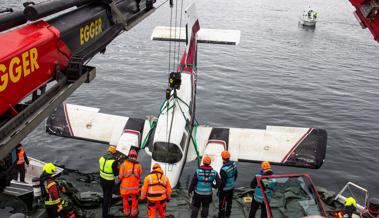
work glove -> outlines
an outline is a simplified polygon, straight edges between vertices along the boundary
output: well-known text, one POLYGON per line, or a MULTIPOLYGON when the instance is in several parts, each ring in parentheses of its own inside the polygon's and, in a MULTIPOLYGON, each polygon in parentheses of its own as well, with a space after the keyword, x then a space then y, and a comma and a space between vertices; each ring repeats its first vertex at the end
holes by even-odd
POLYGON ((62 204, 60 204, 56 207, 58 207, 57 210, 58 214, 59 213, 63 210, 63 208, 62 204))

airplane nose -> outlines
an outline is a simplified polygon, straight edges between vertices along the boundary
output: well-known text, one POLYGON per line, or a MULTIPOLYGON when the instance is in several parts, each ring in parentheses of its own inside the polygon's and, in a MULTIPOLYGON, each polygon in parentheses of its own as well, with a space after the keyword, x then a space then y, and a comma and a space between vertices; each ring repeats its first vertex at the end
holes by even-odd
POLYGON ((164 175, 168 177, 170 183, 172 188, 174 188, 177 186, 181 172, 181 167, 178 163, 174 164, 165 163, 159 162, 152 160, 151 167, 156 163, 160 164, 161 167, 164 173, 164 175))

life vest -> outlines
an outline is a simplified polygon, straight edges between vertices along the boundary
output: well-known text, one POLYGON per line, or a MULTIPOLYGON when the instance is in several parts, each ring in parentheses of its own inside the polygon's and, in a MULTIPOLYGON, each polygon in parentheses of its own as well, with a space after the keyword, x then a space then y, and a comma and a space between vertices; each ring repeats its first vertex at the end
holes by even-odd
POLYGON ((49 191, 50 188, 54 186, 58 186, 54 180, 50 179, 45 177, 45 178, 40 179, 41 189, 42 198, 44 199, 44 204, 48 206, 56 205, 60 203, 61 203, 61 199, 58 197, 57 199, 53 200, 51 195, 49 191))
POLYGON ((227 191, 233 189, 235 184, 235 178, 237 170, 237 166, 236 162, 232 161, 230 161, 222 166, 221 170, 225 171, 227 176, 227 178, 225 186, 223 189, 223 191, 227 191))
POLYGON ((167 180, 168 180, 166 176, 163 175, 163 173, 153 171, 153 173, 149 174, 147 177, 148 184, 147 185, 148 187, 147 192, 147 196, 148 200, 153 201, 159 201, 166 200, 167 198, 166 190, 167 180))
POLYGON ((217 173, 216 171, 212 169, 208 170, 199 168, 199 169, 196 170, 197 179, 197 183, 195 188, 195 192, 200 195, 211 195, 212 193, 212 189, 213 181, 216 179, 217 173))
POLYGON ((123 195, 134 194, 138 194, 139 190, 140 178, 142 174, 142 168, 140 164, 136 161, 132 161, 126 160, 121 164, 119 174, 119 179, 121 180, 120 189, 120 194, 123 195))
POLYGON ((24 156, 25 152, 23 148, 20 148, 17 154, 18 156, 18 160, 16 164, 19 165, 21 165, 25 163, 25 161, 24 156))
POLYGON ((110 181, 115 180, 115 178, 112 166, 115 161, 115 159, 107 159, 103 156, 99 159, 100 177, 102 178, 110 181))
MULTIPOLYGON (((262 203, 264 200, 263 194, 261 189, 260 186, 261 185, 257 185, 255 189, 254 196, 255 201, 259 202, 257 203, 262 203)), ((272 190, 269 188, 272 188, 274 185, 275 181, 270 181, 272 182, 269 182, 268 186, 265 191, 265 193, 268 201, 269 200, 270 200, 272 196, 272 190)), ((256 177, 259 177, 263 175, 259 173, 260 174, 256 174, 256 177)))

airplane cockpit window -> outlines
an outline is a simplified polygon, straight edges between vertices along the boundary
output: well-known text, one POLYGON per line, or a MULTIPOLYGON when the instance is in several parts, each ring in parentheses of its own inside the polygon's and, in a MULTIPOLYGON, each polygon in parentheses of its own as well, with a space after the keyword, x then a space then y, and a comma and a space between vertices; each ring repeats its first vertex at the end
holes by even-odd
POLYGON ((265 193, 269 204, 271 213, 273 218, 301 218, 310 216, 317 217, 322 217, 323 211, 318 202, 311 184, 305 177, 301 176, 295 177, 273 178, 263 178, 261 181, 262 186, 266 189, 265 193))
POLYGON ((178 145, 172 143, 164 142, 156 142, 153 147, 152 156, 153 160, 160 162, 173 164, 178 162, 182 159, 183 155, 182 151, 181 150, 178 145))

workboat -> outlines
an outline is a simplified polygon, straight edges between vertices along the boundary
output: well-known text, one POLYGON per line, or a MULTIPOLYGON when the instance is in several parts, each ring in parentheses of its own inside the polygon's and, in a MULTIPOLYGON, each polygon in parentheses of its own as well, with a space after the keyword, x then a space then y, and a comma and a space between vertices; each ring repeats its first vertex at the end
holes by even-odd
POLYGON ((311 27, 315 27, 316 25, 318 14, 316 11, 309 6, 309 8, 305 10, 304 10, 303 14, 300 18, 300 19, 299 23, 304 26, 311 27))
MULTIPOLYGON (((26 166, 26 169, 25 182, 21 182, 17 179, 18 180, 11 180, 11 184, 5 188, 3 193, 14 196, 22 196, 29 193, 33 191, 33 179, 35 178, 39 178, 42 173, 44 164, 45 166, 45 162, 36 159, 31 157, 28 157, 29 161, 29 165, 26 166)), ((56 170, 52 177, 55 177, 59 175, 63 172, 63 169, 59 167, 56 167, 56 170)))

